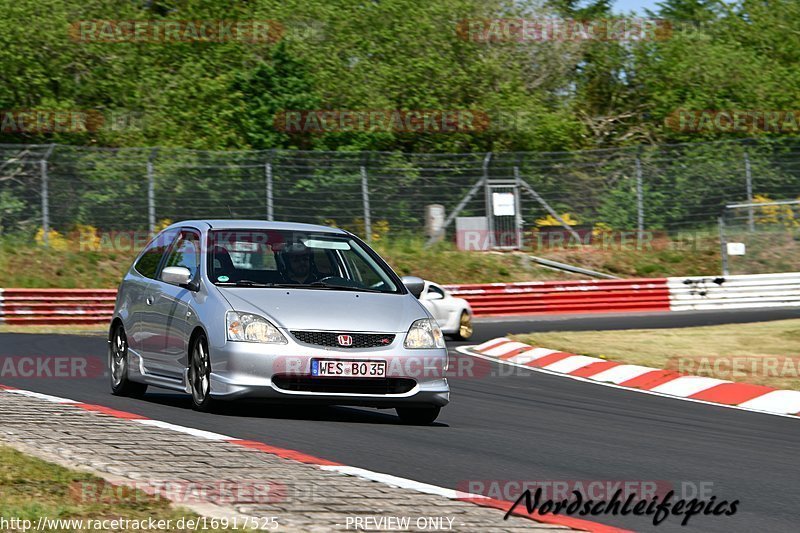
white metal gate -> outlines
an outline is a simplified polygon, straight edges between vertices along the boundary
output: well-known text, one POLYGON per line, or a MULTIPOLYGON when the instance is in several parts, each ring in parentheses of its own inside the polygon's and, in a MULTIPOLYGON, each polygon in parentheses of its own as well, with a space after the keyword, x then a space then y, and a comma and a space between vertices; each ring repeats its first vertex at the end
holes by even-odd
POLYGON ((516 180, 491 180, 487 183, 486 192, 486 212, 488 216, 488 225, 489 237, 492 248, 502 250, 521 249, 521 239, 522 223, 520 207, 520 189, 516 180))

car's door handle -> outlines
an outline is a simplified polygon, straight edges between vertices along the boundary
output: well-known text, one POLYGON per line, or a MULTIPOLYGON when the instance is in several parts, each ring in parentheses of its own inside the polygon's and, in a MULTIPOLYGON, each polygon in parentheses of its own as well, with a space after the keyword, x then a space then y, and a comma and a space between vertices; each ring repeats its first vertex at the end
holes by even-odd
POLYGON ((153 298, 151 297, 147 297, 146 300, 146 304, 149 306, 153 304, 153 298))

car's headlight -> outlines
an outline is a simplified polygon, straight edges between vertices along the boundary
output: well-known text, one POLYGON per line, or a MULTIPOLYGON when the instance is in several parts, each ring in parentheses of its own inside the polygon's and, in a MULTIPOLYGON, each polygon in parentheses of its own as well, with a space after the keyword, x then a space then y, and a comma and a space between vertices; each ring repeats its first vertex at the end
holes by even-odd
POLYGON ((444 337, 440 328, 434 320, 430 319, 421 319, 414 322, 407 333, 404 345, 406 349, 422 349, 445 348, 445 344, 444 337))
POLYGON ((279 330, 269 321, 257 315, 232 311, 228 311, 226 315, 227 331, 227 337, 229 341, 238 341, 259 343, 280 344, 287 344, 287 340, 279 330))

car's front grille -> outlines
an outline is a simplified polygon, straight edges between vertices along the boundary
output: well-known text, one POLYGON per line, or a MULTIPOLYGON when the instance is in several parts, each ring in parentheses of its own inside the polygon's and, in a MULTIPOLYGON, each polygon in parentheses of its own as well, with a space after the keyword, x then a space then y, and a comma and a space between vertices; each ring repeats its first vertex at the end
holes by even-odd
POLYGON ((382 347, 391 345, 395 338, 395 334, 369 333, 347 333, 312 331, 291 331, 292 335, 300 342, 319 346, 343 348, 365 348, 382 347))
POLYGON ((405 378, 352 378, 330 377, 317 377, 287 374, 279 374, 272 377, 273 384, 282 390, 320 393, 371 394, 402 394, 408 392, 414 388, 416 383, 413 379, 405 378))

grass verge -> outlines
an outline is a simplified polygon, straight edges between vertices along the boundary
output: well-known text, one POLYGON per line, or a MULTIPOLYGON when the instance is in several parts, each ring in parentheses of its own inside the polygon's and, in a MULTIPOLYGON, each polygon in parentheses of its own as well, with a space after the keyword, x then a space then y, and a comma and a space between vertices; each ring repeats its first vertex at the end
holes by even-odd
POLYGON ((615 361, 658 368, 668 368, 684 373, 771 386, 776 388, 800 390, 800 319, 754 323, 668 329, 570 332, 547 332, 512 336, 518 341, 565 352, 606 358, 615 361))
POLYGON ((65 325, 61 326, 31 325, 10 325, 0 324, 0 333, 15 333, 38 334, 61 334, 72 335, 95 336, 104 336, 108 334, 108 325, 65 325))
MULTIPOLYGON (((102 479, 87 473, 71 470, 24 454, 8 446, 0 446, 0 515, 7 520, 14 518, 30 521, 35 526, 40 518, 84 520, 84 526, 87 520, 112 520, 118 518, 147 521, 151 517, 155 520, 171 520, 172 527, 159 531, 186 531, 177 527, 180 519, 197 519, 197 515, 188 510, 172 506, 168 500, 131 489, 122 491, 109 488, 102 479), (103 497, 89 498, 81 495, 100 493, 103 497), (93 491, 99 487, 104 491, 93 491)), ((53 523, 46 531, 75 531, 75 527, 56 527, 53 523)), ((134 531, 128 528, 98 530, 99 531, 134 531)), ((97 530, 92 527, 82 531, 97 530)))

